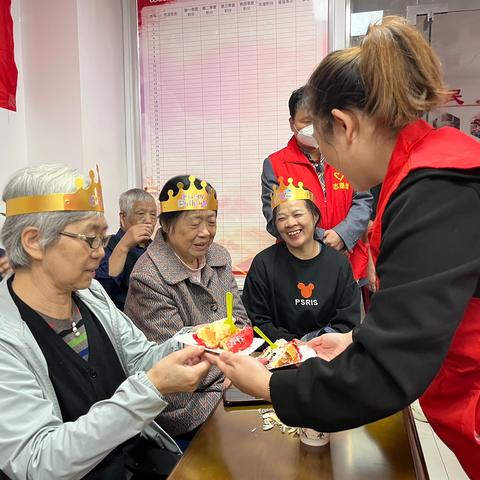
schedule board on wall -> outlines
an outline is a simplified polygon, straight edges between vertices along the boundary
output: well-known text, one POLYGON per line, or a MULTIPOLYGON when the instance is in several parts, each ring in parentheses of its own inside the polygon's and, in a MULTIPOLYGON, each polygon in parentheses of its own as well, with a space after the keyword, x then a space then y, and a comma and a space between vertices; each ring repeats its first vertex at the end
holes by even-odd
POLYGON ((327 53, 328 0, 232 0, 228 1, 180 0, 174 1, 138 0, 142 122, 142 171, 144 186, 156 195, 168 178, 188 172, 210 182, 217 191, 219 200, 218 230, 216 240, 227 248, 232 256, 235 273, 243 274, 256 254, 275 240, 266 232, 261 207, 261 189, 260 178, 263 160, 270 154, 286 145, 290 137, 288 100, 292 91, 305 83, 314 68, 327 53))

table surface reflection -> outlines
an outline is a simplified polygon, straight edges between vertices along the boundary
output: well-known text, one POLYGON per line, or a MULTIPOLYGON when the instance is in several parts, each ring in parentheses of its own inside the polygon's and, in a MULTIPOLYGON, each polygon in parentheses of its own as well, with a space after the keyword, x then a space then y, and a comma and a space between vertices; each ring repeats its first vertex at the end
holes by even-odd
POLYGON ((402 412, 377 422, 355 429, 331 434, 330 444, 324 447, 309 447, 300 443, 299 438, 281 432, 278 426, 264 432, 262 428, 262 418, 258 412, 258 407, 227 409, 220 403, 195 437, 181 460, 170 475, 168 480, 243 480, 247 479, 278 480, 307 480, 311 479, 360 480, 404 480, 417 479, 402 412))

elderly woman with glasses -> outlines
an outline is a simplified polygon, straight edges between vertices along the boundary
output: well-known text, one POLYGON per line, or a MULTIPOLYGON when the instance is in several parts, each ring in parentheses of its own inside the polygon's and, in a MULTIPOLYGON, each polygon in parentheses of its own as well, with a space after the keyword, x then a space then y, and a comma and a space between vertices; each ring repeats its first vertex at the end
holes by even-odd
POLYGON ((209 369, 202 357, 202 348, 191 347, 181 350, 174 339, 159 345, 149 341, 113 303, 100 285, 93 279, 107 242, 100 183, 96 182, 92 171, 87 179, 73 169, 59 165, 42 165, 21 170, 14 175, 3 191, 7 217, 2 230, 2 240, 15 273, 0 285, 0 428, 2 439, 0 454, 0 469, 11 478, 62 478, 117 479, 130 478, 137 463, 143 463, 134 478, 145 478, 155 470, 163 478, 170 470, 181 452, 176 444, 153 420, 167 405, 164 395, 173 392, 194 391, 209 369), (138 452, 144 455, 146 461, 138 462, 138 452))

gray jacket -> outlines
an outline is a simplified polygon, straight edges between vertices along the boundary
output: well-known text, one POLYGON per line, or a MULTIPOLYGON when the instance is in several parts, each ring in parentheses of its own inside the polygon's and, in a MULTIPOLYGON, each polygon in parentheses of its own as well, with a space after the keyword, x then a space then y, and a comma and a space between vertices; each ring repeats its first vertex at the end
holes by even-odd
POLYGON ((166 406, 167 402, 149 380, 145 372, 157 361, 180 347, 174 339, 161 345, 148 341, 124 314, 118 310, 98 282, 94 280, 89 289, 76 292, 103 325, 118 355, 120 361, 128 378, 120 385, 112 397, 94 404, 86 415, 73 422, 63 422, 57 398, 48 374, 47 363, 36 341, 25 322, 21 318, 17 308, 10 295, 5 281, 0 284, 0 469, 11 478, 43 480, 62 479, 81 479, 115 447, 144 430, 145 435, 156 440, 160 445, 174 452, 181 452, 174 441, 152 421, 166 406))
MULTIPOLYGON (((206 265, 202 270, 200 283, 190 277, 190 273, 163 238, 159 229, 154 240, 136 264, 130 278, 130 284, 124 311, 145 334, 149 340, 160 342, 166 341, 183 328, 211 322, 226 317, 225 295, 228 290, 234 294, 234 314, 237 324, 243 325, 249 322, 239 294, 235 279, 232 272, 230 255, 225 248, 215 243, 210 246, 206 256, 206 265)), ((218 369, 212 368, 195 393, 178 393, 166 395, 168 406, 156 420, 171 434, 176 435, 188 432, 204 422, 207 417, 221 398, 223 376, 218 369)))

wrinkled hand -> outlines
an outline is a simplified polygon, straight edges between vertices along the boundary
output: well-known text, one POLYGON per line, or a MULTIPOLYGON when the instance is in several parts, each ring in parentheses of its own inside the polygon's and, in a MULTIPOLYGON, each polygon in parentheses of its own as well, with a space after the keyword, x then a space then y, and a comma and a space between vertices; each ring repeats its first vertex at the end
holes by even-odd
POLYGON ((345 246, 345 245, 342 239, 338 234, 338 233, 331 229, 325 231, 323 239, 324 244, 325 244, 333 248, 338 251, 344 250, 345 246))
POLYGON ((5 255, 1 257, 0 258, 0 276, 4 276, 12 272, 12 269, 10 265, 8 257, 5 255))
POLYGON ((154 226, 150 224, 137 224, 130 227, 125 233, 120 242, 124 245, 129 249, 137 245, 142 244, 148 241, 151 237, 153 233, 154 226))
POLYGON ((352 332, 348 332, 346 333, 326 333, 307 342, 307 345, 316 351, 318 357, 328 361, 333 359, 344 351, 352 342, 352 332))
POLYGON ((203 357, 204 347, 189 347, 177 351, 165 357, 159 361, 147 372, 147 376, 160 393, 164 394, 176 392, 192 392, 196 390, 198 385, 208 372, 210 368, 210 363, 203 357))
POLYGON ((270 378, 272 374, 261 362, 249 356, 234 354, 230 352, 226 352, 218 356, 214 354, 205 353, 205 357, 211 364, 216 365, 233 384, 242 391, 250 395, 271 401, 269 387, 270 378))

